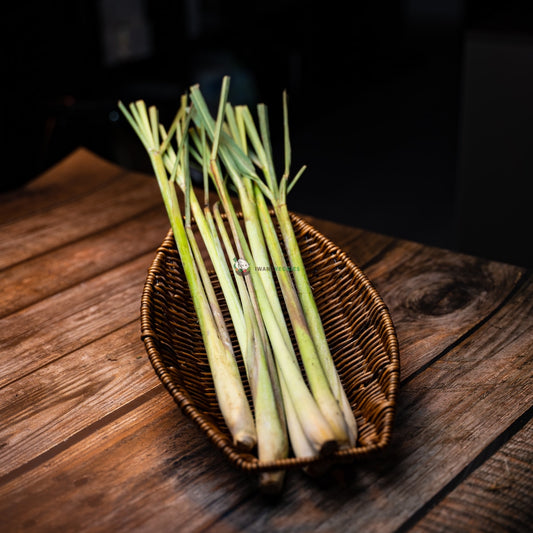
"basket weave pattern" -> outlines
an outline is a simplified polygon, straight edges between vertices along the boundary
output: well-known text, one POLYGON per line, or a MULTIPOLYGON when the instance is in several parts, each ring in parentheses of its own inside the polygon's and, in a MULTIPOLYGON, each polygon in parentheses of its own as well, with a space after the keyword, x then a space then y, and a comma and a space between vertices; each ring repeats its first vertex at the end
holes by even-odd
MULTIPOLYGON (((348 257, 344 252, 302 219, 291 213, 291 218, 309 279, 322 320, 332 355, 358 422, 359 436, 355 447, 335 452, 327 457, 295 458, 291 457, 270 463, 260 462, 254 455, 236 450, 218 407, 211 375, 195 311, 171 230, 166 236, 149 270, 144 289, 141 306, 141 323, 142 335, 149 358, 157 375, 185 415, 194 421, 212 442, 235 466, 248 471, 261 471, 294 468, 324 462, 349 461, 380 450, 390 442, 399 378, 399 358, 397 338, 387 307, 367 277, 348 257)), ((238 345, 235 340, 234 347, 243 379, 245 372, 238 345)), ((235 339, 228 311, 220 297, 221 306, 226 316, 232 338, 235 339)), ((214 272, 212 278, 216 293, 222 294, 214 272)), ((249 389, 246 385, 247 395, 251 398, 249 389)))

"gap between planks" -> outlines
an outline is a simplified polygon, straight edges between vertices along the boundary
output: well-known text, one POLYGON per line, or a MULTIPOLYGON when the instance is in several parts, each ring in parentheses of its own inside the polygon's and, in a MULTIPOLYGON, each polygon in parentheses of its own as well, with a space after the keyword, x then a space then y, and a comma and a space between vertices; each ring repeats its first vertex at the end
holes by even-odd
POLYGON ((164 393, 164 388, 161 383, 113 411, 109 412, 100 419, 81 429, 60 443, 43 452, 32 459, 0 477, 0 486, 5 484, 39 466, 83 440, 98 430, 104 427, 146 403, 159 394, 164 393))
POLYGON ((533 419, 533 405, 529 408, 496 437, 482 450, 452 479, 405 522, 397 529, 397 533, 405 533, 412 529, 420 522, 450 494, 465 481, 469 477, 475 475, 476 471, 497 453, 516 435, 533 419))

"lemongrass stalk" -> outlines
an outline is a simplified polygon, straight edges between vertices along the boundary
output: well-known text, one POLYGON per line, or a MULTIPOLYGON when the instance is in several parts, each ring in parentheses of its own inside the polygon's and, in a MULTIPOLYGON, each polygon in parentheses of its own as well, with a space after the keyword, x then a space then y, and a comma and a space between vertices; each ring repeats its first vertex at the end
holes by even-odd
MULTIPOLYGON (((166 195, 168 206, 168 213, 171 218, 171 225, 175 235, 180 257, 189 286, 195 309, 197 313, 215 387, 218 402, 227 425, 233 437, 235 446, 244 449, 250 450, 256 445, 256 432, 254 422, 235 359, 225 343, 220 338, 216 321, 213 316, 211 307, 202 286, 200 277, 194 263, 187 236, 184 230, 182 219, 174 187, 170 186, 166 195)), ((159 154, 153 153, 151 157, 156 174, 163 175, 164 167, 159 154)))
MULTIPOLYGON (((325 376, 296 293, 288 272, 283 268, 285 261, 262 193, 255 194, 255 202, 249 202, 249 196, 258 189, 257 185, 253 187, 250 180, 245 180, 245 193, 240 185, 241 181, 237 177, 239 196, 245 217, 247 231, 252 248, 252 253, 255 261, 262 261, 264 265, 270 263, 269 251, 273 261, 304 365, 307 377, 314 395, 340 446, 345 447, 351 443, 350 433, 339 405, 329 386, 329 382, 325 376), (263 212, 258 214, 258 197, 262 202, 263 212)), ((236 111, 242 118, 254 147, 261 153, 260 159, 269 184, 274 189, 273 194, 277 194, 270 143, 268 141, 268 124, 265 108, 260 108, 261 133, 263 140, 260 140, 249 111, 243 105, 236 111)), ((262 272, 264 283, 270 282, 270 295, 275 294, 273 277, 270 272, 262 272)), ((236 143, 245 148, 241 135, 236 143)), ((237 134, 237 121, 230 129, 237 134)), ((229 157, 225 157, 226 167, 231 168, 227 163, 229 157)))
MULTIPOLYGON (((300 421, 305 428, 306 434, 316 453, 328 452, 336 446, 335 436, 306 385, 295 358, 292 345, 287 342, 288 334, 282 331, 286 326, 281 316, 275 314, 271 304, 275 293, 267 293, 258 272, 253 266, 253 259, 245 239, 239 232, 234 210, 223 182, 213 147, 211 163, 211 171, 220 200, 228 216, 228 221, 240 253, 243 253, 248 262, 252 261, 250 270, 265 326, 269 336, 278 368, 290 384, 290 393, 293 404, 298 406, 301 411, 300 421)), ((246 229, 249 233, 250 245, 261 241, 254 241, 252 236, 259 235, 260 229, 252 198, 250 198, 239 173, 243 169, 249 173, 250 164, 245 158, 237 159, 232 158, 229 153, 231 146, 224 136, 224 145, 219 145, 222 130, 220 122, 228 88, 226 77, 219 105, 218 121, 214 124, 197 85, 191 89, 191 98, 199 116, 197 120, 210 136, 214 147, 219 148, 220 156, 238 190, 246 229)))
MULTIPOLYGON (((256 202, 262 227, 271 256, 276 268, 276 273, 295 335, 311 390, 324 416, 330 425, 340 446, 345 446, 349 443, 348 430, 343 414, 335 397, 332 392, 328 381, 316 352, 315 346, 304 315, 288 268, 265 200, 261 192, 256 187, 256 202)), ((294 279, 298 276, 300 272, 295 272, 294 279)))
MULTIPOLYGON (((256 426, 258 438, 258 457, 260 461, 268 462, 277 460, 287 457, 289 450, 286 427, 285 412, 281 404, 282 400, 278 378, 262 322, 258 322, 245 281, 241 275, 235 273, 236 280, 244 311, 247 329, 249 331, 247 357, 245 364, 252 387, 256 412, 256 426)), ((235 252, 225 226, 217 202, 213 207, 214 219, 226 251, 228 258, 235 258, 235 252)), ((285 476, 285 470, 261 473, 260 484, 262 488, 268 492, 276 492, 281 485, 285 476)), ((215 224, 211 217, 211 224, 215 224)), ((211 231, 216 231, 214 226, 211 231)))
POLYGON ((204 262, 194 233, 189 223, 185 228, 193 256, 201 279, 203 283, 206 294, 217 329, 218 334, 222 342, 228 351, 234 356, 232 343, 223 314, 220 308, 216 294, 214 290, 206 267, 204 262))
POLYGON ((290 390, 290 384, 287 384, 285 377, 281 375, 280 382, 288 430, 289 432, 291 445, 294 455, 299 458, 310 457, 316 455, 317 451, 310 442, 306 434, 303 426, 298 417, 296 408, 291 397, 290 390))
POLYGON ((276 184, 273 168, 266 109, 264 105, 258 105, 258 113, 260 121, 261 135, 260 139, 248 108, 244 108, 242 112, 249 137, 257 153, 260 167, 268 184, 270 193, 269 198, 275 212, 292 270, 298 271, 298 276, 294 276, 303 313, 315 346, 316 354, 320 361, 330 387, 342 411, 348 431, 348 445, 355 445, 357 434, 357 426, 353 412, 335 367, 326 338, 322 323, 305 269, 297 240, 295 236, 286 202, 286 196, 299 178, 303 170, 298 173, 288 186, 291 157, 288 124, 286 93, 284 95, 285 170, 279 188, 276 184))
MULTIPOLYGON (((227 303, 230 314, 242 352, 246 346, 246 331, 243 312, 240 300, 233 282, 232 277, 228 265, 220 251, 210 229, 203 209, 193 189, 189 187, 188 194, 191 211, 212 263, 223 293, 227 303)), ((172 169, 179 170, 176 175, 176 182, 185 194, 188 188, 186 183, 185 174, 176 165, 177 154, 169 147, 166 154, 165 161, 165 165, 167 169, 172 169)))
MULTIPOLYGON (((286 326, 284 320, 283 310, 278 298, 275 284, 271 273, 267 270, 255 270, 256 266, 265 266, 269 264, 269 258, 254 204, 252 189, 246 189, 243 181, 240 177, 238 169, 239 164, 228 152, 227 144, 220 146, 221 158, 226 162, 234 161, 228 168, 233 182, 237 189, 247 235, 251 250, 250 254, 245 254, 243 249, 238 246, 245 240, 237 221, 235 210, 221 176, 219 167, 213 155, 218 147, 221 134, 221 127, 213 121, 198 86, 193 86, 191 90, 191 98, 201 120, 201 125, 212 139, 211 173, 217 193, 228 217, 228 222, 236 243, 239 256, 248 262, 252 271, 256 272, 265 287, 265 293, 269 299, 286 342, 290 344, 290 335, 285 332, 286 326)), ((223 84, 218 116, 220 122, 223 118, 220 109, 225 109, 225 98, 227 97, 229 78, 225 77, 223 84)), ((248 163, 247 173, 254 169, 246 158, 241 158, 241 165, 248 163)), ((227 142, 229 137, 225 136, 223 141, 227 142)))
POLYGON ((332 391, 338 402, 344 415, 344 418, 349 429, 350 445, 354 446, 357 438, 358 430, 354 414, 335 366, 326 337, 322 322, 306 272, 299 247, 286 205, 278 204, 275 208, 276 217, 279 223, 292 268, 297 269, 298 275, 295 280, 302 307, 322 366, 332 391))
MULTIPOLYGON (((345 420, 349 429, 350 443, 353 447, 357 439, 358 429, 354 414, 335 366, 327 340, 323 325, 307 274, 299 246, 290 217, 287 205, 287 195, 300 177, 301 171, 294 178, 288 188, 282 187, 274 201, 273 205, 287 253, 292 267, 298 270, 299 274, 295 280, 303 310, 320 359, 331 388, 344 414, 345 420)), ((287 94, 283 93, 283 110, 285 161, 285 170, 284 177, 289 175, 291 162, 291 153, 289 129, 287 94)))
MULTIPOLYGON (((190 194, 190 206, 216 272, 234 324, 253 397, 257 435, 258 457, 261 461, 268 462, 288 457, 288 443, 285 428, 284 411, 279 409, 268 365, 265 360, 264 349, 260 344, 265 341, 256 331, 256 322, 251 317, 253 313, 251 302, 245 287, 240 286, 240 307, 238 298, 234 292, 234 285, 228 282, 229 272, 222 248, 217 236, 212 216, 207 206, 202 209, 192 188, 190 194)), ((275 471, 261 474, 260 479, 261 490, 272 492, 279 490, 284 478, 284 471, 275 471)), ((166 160, 167 167, 174 167, 175 154, 170 148, 166 160)), ((184 189, 184 177, 180 175, 176 181, 184 189)), ((224 325, 219 324, 220 331, 225 331, 224 325)), ((237 282, 243 282, 242 278, 237 278, 237 282)))
POLYGON ((196 312, 212 375, 218 402, 225 421, 236 447, 250 450, 256 445, 256 432, 251 411, 235 360, 222 341, 192 253, 180 209, 175 188, 169 179, 161 154, 153 136, 158 129, 155 114, 152 113, 152 124, 150 124, 144 102, 139 100, 135 105, 136 113, 130 114, 120 101, 119 106, 136 132, 140 133, 139 137, 147 150, 164 202, 184 271, 189 287, 192 300, 196 312))
MULTIPOLYGON (((265 358, 271 378, 272 386, 276 399, 280 419, 284 421, 284 410, 281 404, 282 399, 279 379, 277 371, 270 348, 270 344, 261 315, 256 312, 252 300, 255 295, 248 292, 248 288, 243 278, 244 277, 236 274, 236 279, 246 319, 250 321, 265 350, 265 358)), ((217 227, 225 247, 228 258, 235 257, 235 252, 230 238, 221 215, 218 202, 213 207, 213 211, 217 227)))
MULTIPOLYGON (((234 286, 227 279, 229 275, 221 244, 218 237, 212 215, 207 206, 202 210, 192 190, 188 186, 188 174, 177 179, 181 187, 185 187, 191 200, 189 204, 193 210, 198 227, 212 261, 219 273, 219 279, 230 310, 230 314, 237 317, 239 326, 236 330, 253 397, 257 435, 258 457, 261 461, 269 462, 286 457, 288 453, 288 443, 285 430, 284 413, 278 407, 275 388, 265 355, 264 338, 260 335, 246 288, 240 285, 240 294, 243 307, 237 307, 236 297, 233 293, 234 286), (244 319, 244 329, 241 323, 244 319), (230 288, 229 294, 225 293, 230 288)), ((284 470, 261 474, 260 483, 264 491, 273 492, 279 490, 284 478, 284 470)), ((213 309, 214 316, 219 318, 219 331, 227 333, 219 307, 213 309)), ((166 165, 175 167, 172 158, 177 156, 170 149, 166 165)), ((197 258, 201 255, 195 241, 191 245, 197 258)), ((200 149, 205 162, 206 143, 202 142, 200 149)), ((208 277, 207 271, 203 267, 200 271, 204 278, 208 277)), ((202 165, 205 174, 206 165, 202 165)), ((228 342, 230 337, 223 337, 228 342)), ((187 228, 192 237, 191 229, 187 228)), ((237 278, 238 283, 243 279, 237 278)), ((186 221, 191 218, 186 216, 186 221)))
MULTIPOLYGON (((261 316, 257 320, 248 290, 243 278, 236 274, 237 284, 245 312, 248 327, 254 332, 252 341, 256 349, 253 353, 255 357, 254 364, 248 363, 248 367, 252 367, 257 375, 251 380, 257 384, 254 397, 256 404, 256 424, 258 436, 258 458, 262 461, 268 462, 287 457, 289 451, 285 411, 282 404, 283 400, 277 373, 267 336, 261 316), (280 425, 272 424, 279 421, 280 425)), ((260 476, 260 485, 265 492, 277 492, 285 477, 285 470, 263 472, 260 476)), ((217 202, 213 208, 217 225, 226 249, 226 253, 231 260, 236 255, 219 210, 217 202)))

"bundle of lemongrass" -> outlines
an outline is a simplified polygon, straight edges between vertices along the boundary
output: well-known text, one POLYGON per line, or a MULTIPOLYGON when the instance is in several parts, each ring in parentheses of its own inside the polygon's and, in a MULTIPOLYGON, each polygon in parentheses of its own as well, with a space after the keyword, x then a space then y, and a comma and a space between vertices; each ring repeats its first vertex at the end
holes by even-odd
MULTIPOLYGON (((158 110, 153 106, 148 109, 142 99, 126 107, 119 101, 119 106, 148 152, 162 195, 199 322, 220 408, 236 447, 250 451, 256 447, 259 461, 267 463, 287 457, 292 452, 297 457, 312 457, 355 445, 357 434, 356 422, 332 359, 289 215, 285 199, 305 169, 290 178, 291 154, 289 138, 287 102, 284 94, 285 167, 281 179, 277 179, 274 167, 266 106, 260 104, 257 109, 257 122, 247 106, 233 106, 228 102, 229 78, 224 77, 217 116, 212 118, 198 85, 181 98, 181 106, 168 130, 159 123, 158 110), (228 330, 200 250, 201 242, 209 255, 232 321, 252 394, 254 416, 245 394, 228 330), (201 167, 204 181, 203 206, 191 184, 190 161, 201 167), (240 224, 228 188, 228 181, 236 191, 244 222, 240 224), (211 207, 209 201, 210 182, 219 198, 211 207), (285 308, 297 343, 292 342, 284 314, 285 308), (237 257, 240 265, 249 266, 245 276, 235 263, 237 257), (282 241, 278 239, 272 212, 281 231, 282 241), (185 214, 180 209, 178 193, 183 195, 185 214), (197 226, 201 241, 193 234, 192 219, 197 226), (273 272, 283 295, 280 302, 273 272), (275 269, 257 267, 275 264, 275 269), (304 369, 302 374, 298 353, 304 369)), ((278 489, 283 479, 283 471, 262 473, 263 488, 278 489)))

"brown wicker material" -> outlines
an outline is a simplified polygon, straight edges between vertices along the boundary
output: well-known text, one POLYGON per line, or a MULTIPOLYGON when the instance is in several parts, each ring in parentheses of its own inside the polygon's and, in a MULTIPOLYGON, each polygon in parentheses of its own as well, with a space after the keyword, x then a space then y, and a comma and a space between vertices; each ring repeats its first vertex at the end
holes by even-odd
MULTIPOLYGON (((234 448, 217 403, 209 367, 193 305, 171 231, 167 234, 149 270, 142 298, 141 315, 142 335, 149 358, 157 374, 184 414, 194 421, 214 444, 236 466, 247 471, 261 471, 292 468, 325 462, 349 461, 383 449, 390 442, 399 378, 399 358, 397 338, 387 307, 367 277, 348 257, 345 253, 302 219, 291 214, 292 221, 332 354, 359 426, 359 436, 355 447, 337 452, 327 457, 289 458, 271 463, 261 462, 250 453, 243 453, 234 448)), ((236 341, 234 345, 243 377, 244 369, 236 341)), ((213 273, 215 289, 221 292, 213 273)))

